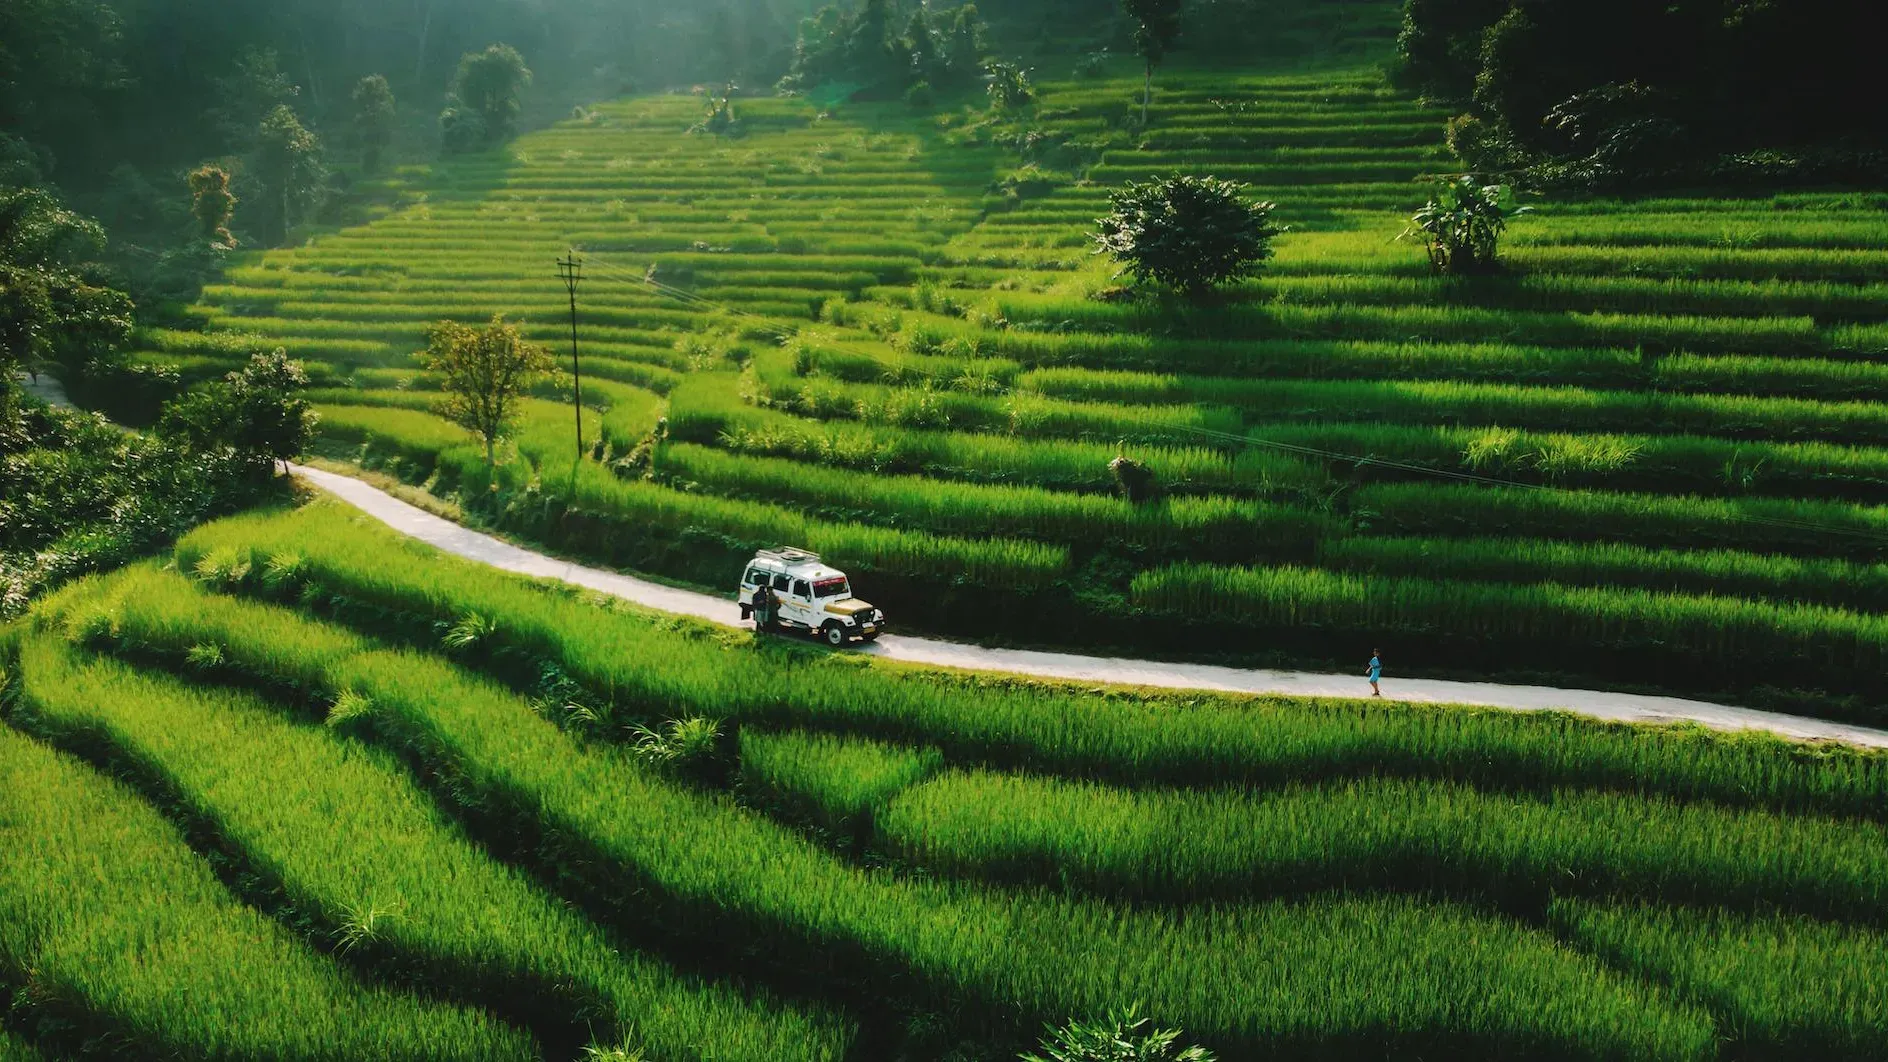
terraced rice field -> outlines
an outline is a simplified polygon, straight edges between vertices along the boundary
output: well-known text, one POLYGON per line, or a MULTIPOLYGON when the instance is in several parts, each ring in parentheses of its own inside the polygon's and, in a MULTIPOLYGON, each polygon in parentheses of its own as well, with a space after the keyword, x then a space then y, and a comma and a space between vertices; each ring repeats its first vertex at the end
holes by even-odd
POLYGON ((914 670, 696 626, 437 554, 329 501, 296 510, 257 512, 198 529, 171 556, 69 586, 0 636, 5 678, 0 747, 0 990, 12 992, 10 1057, 368 1058, 559 1059, 613 1047, 661 1060, 1013 1058, 1043 1024, 1135 1001, 1227 1058, 1873 1059, 1887 1031, 1888 757, 1685 729, 1637 729, 1554 715, 1085 689, 914 670), (632 726, 692 716, 718 719, 723 738, 706 757, 664 769, 630 753, 632 726))
POLYGON ((686 135, 702 104, 689 96, 620 100, 484 157, 402 172, 383 217, 294 249, 255 255, 204 296, 204 332, 153 334, 150 355, 211 370, 254 343, 285 345, 320 371, 326 453, 392 470, 460 501, 475 518, 601 560, 720 588, 748 549, 787 541, 825 551, 901 624, 951 633, 1352 667, 1380 645, 1393 668, 1658 688, 1768 702, 1882 725, 1876 682, 1888 643, 1876 587, 1888 579, 1888 196, 1811 191, 1758 198, 1545 199, 1510 232, 1506 275, 1465 281, 1429 276, 1420 248, 1393 239, 1424 194, 1418 176, 1447 169, 1440 114, 1396 93, 1372 69, 1264 73, 1163 69, 1147 129, 1131 122, 1137 77, 1044 81, 1035 110, 996 129, 1085 152, 1080 178, 1017 199, 997 183, 1025 159, 962 109, 931 116, 893 105, 848 105, 831 114, 794 100, 741 100, 742 138, 686 135), (1097 298, 1115 283, 1085 235, 1115 186, 1176 172, 1244 179, 1291 225, 1265 275, 1207 306, 1097 298), (551 261, 570 247, 588 256, 579 317, 591 435, 575 466, 567 382, 529 407, 508 465, 489 472, 467 438, 426 411, 433 397, 409 361, 429 321, 522 315, 534 336, 565 352, 567 307, 551 261), (1163 496, 1140 504, 1121 499, 1108 462, 1120 454, 1149 466, 1163 496), (653 458, 619 464, 648 440, 653 458))

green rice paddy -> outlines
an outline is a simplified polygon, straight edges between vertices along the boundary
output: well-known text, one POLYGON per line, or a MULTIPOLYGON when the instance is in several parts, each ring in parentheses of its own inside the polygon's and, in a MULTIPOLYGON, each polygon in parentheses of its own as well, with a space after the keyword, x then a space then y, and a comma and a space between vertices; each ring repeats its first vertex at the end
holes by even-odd
MULTIPOLYGON (((928 115, 900 105, 741 100, 742 137, 686 135, 701 101, 672 95, 616 101, 483 156, 405 168, 384 184, 376 218, 295 248, 249 255, 196 306, 204 331, 151 333, 147 357, 209 374, 251 345, 279 343, 316 363, 326 454, 385 468, 464 503, 473 517, 593 558, 717 587, 745 549, 793 541, 856 569, 900 623, 960 633, 1345 665, 1372 641, 1391 641, 1392 669, 1477 671, 1498 656, 1510 672, 1743 698, 1780 685, 1795 704, 1881 721, 1850 672, 1816 671, 1754 683, 1749 644, 1616 655, 1617 641, 1556 627, 1551 601, 1680 595, 1729 625, 1759 629, 1785 609, 1804 636, 1843 640, 1879 606, 1867 583, 1798 574, 1827 557, 1871 571, 1888 543, 1888 380, 1875 359, 1888 349, 1888 219, 1879 196, 1813 191, 1752 198, 1545 199, 1512 229, 1504 275, 1464 280, 1429 276, 1418 248, 1394 240, 1426 174, 1448 170, 1439 113, 1398 94, 1368 67, 1260 73, 1180 67, 1163 71, 1148 128, 1128 122, 1134 77, 1043 78, 1035 110, 996 128, 1085 146, 1071 178, 1014 194, 999 183, 1019 162, 966 107, 928 115), (1244 179, 1292 225, 1265 274, 1206 306, 1097 300, 1114 281, 1083 235, 1115 185, 1181 171, 1244 179), (430 414, 434 384, 411 365, 428 323, 508 313, 565 357, 568 309, 551 261, 573 247, 587 258, 578 316, 592 457, 573 468, 568 383, 543 391, 497 473, 485 471, 469 438, 430 414), (1368 596, 1403 596, 1416 571, 1384 536, 1421 536, 1430 555, 1462 550, 1432 616, 1384 624, 1371 614, 1325 608, 1313 618, 1258 608, 1228 579, 1192 579, 1180 614, 1147 590, 1176 565, 1220 565, 1275 580, 1304 569, 1368 596), (920 587, 941 580, 1006 603, 1018 624, 978 630, 977 609, 933 606, 920 587), (1116 497, 1109 461, 1124 454, 1151 469, 1163 497, 1138 504, 1116 497), (1442 628, 1458 619, 1519 629, 1499 653, 1466 654, 1442 628), (1567 541, 1605 543, 1609 560, 1597 565, 1567 541), (611 468, 649 436, 651 459, 611 468), (538 490, 546 503, 486 502, 538 490)), ((1756 657, 1787 655, 1798 642, 1757 634, 1756 657)))
POLYGON ((1887 1031, 1888 758, 1839 747, 1450 707, 1098 690, 915 670, 678 621, 437 554, 331 501, 228 519, 190 534, 170 556, 66 587, 5 634, 4 770, 0 978, 26 1039, 47 1051, 88 1053, 65 1030, 109 1027, 126 1050, 197 1057, 377 1057, 364 1044, 410 1043, 402 1058, 560 1058, 618 1046, 661 1060, 1013 1057, 1042 1024, 1135 999, 1227 1057, 1656 1059, 1869 1058, 1887 1031), (632 726, 693 716, 720 722, 720 749, 688 771, 658 769, 631 753, 632 726))
MULTIPOLYGON (((684 621, 442 556, 329 501, 206 525, 164 557, 66 587, 0 636, 0 1059, 646 1059, 652 1062, 998 1062, 1032 1045, 1042 1026, 1134 1003, 1227 1059, 1680 1061, 1877 1060, 1888 1025, 1888 756, 1770 738, 1448 706, 1107 689, 917 669, 684 621), (636 754, 636 730, 699 717, 721 728, 705 759, 666 769, 636 754)), ((1077 80, 1043 68, 1035 111, 990 128, 972 110, 742 98, 743 137, 687 135, 704 102, 684 94, 617 100, 489 153, 399 170, 366 223, 239 259, 191 311, 201 327, 146 332, 141 357, 205 378, 275 344, 310 363, 323 457, 389 472, 455 503, 471 519, 564 552, 722 590, 752 548, 792 542, 827 554, 902 628, 1357 669, 1380 644, 1395 676, 1419 669, 1519 675, 1764 700, 1880 726, 1888 601, 1888 198, 1841 191, 1542 202, 1511 230, 1506 274, 1464 282, 1429 276, 1420 249, 1393 240, 1445 158, 1441 114, 1401 95, 1361 65, 1269 72, 1163 67, 1147 129, 1134 124, 1137 69, 1077 80), (1265 273, 1206 306, 1118 299, 1084 235, 1116 184, 1178 171, 1241 178, 1292 226, 1265 273), (509 315, 567 360, 568 307, 552 261, 573 248, 586 258, 579 308, 585 433, 579 457, 568 376, 536 388, 493 469, 473 437, 432 413, 439 383, 411 360, 432 321, 509 315), (1062 168, 1047 186, 1003 182, 1024 160, 995 136, 1033 132, 1062 168), (1109 463, 1144 465, 1158 490, 1129 501, 1109 463)))

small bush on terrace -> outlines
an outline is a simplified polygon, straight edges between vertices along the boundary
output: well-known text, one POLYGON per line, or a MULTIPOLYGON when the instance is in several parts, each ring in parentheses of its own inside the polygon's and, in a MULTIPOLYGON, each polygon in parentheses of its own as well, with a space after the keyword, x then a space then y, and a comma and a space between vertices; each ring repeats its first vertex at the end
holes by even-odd
POLYGON ((1129 183, 1126 188, 1110 195, 1111 214, 1097 220, 1096 252, 1110 255, 1137 281, 1154 281, 1196 298, 1225 282, 1251 275, 1274 253, 1270 242, 1285 230, 1272 222, 1273 202, 1248 203, 1243 197, 1244 184, 1212 178, 1181 175, 1150 184, 1129 183))
POLYGON ((1499 240, 1509 219, 1530 211, 1517 203, 1510 185, 1480 185, 1471 174, 1438 180, 1434 196, 1416 213, 1400 238, 1423 240, 1433 270, 1440 274, 1459 275, 1491 272, 1495 265, 1499 240))

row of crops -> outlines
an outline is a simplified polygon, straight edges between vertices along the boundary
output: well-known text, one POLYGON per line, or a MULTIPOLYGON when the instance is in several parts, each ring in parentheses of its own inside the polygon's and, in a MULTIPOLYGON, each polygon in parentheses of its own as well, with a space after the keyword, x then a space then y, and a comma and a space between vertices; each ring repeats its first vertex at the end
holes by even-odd
POLYGON ((1424 190, 1415 177, 1446 168, 1440 116, 1389 88, 1373 70, 1267 74, 1168 71, 1140 129, 1129 76, 1045 83, 1031 116, 979 130, 972 114, 857 104, 826 114, 799 100, 742 100, 743 138, 685 135, 701 101, 675 96, 612 103, 483 157, 402 172, 381 218, 236 267, 199 307, 206 330, 152 333, 148 356, 211 372, 250 344, 279 343, 314 363, 327 455, 387 469, 459 502, 468 516, 601 561, 718 587, 750 548, 790 542, 828 553, 900 621, 948 633, 1351 667, 1373 645, 1387 649, 1394 670, 1457 671, 1759 699, 1871 723, 1884 718, 1866 690, 1878 668, 1888 520, 1887 199, 1863 192, 1546 202, 1512 228, 1504 275, 1460 280, 1430 276, 1420 248, 1394 240, 1424 190), (1207 306, 1118 298, 1084 235, 1120 183, 1176 171, 1242 178, 1291 225, 1265 275, 1207 306), (568 308, 551 262, 569 246, 588 255, 578 317, 588 403, 602 413, 604 443, 573 467, 568 389, 544 388, 498 470, 430 410, 437 385, 410 361, 430 321, 510 313, 562 353, 568 308), (1019 158, 997 139, 1083 166, 1079 181, 1049 188, 1001 182, 1019 158), (1118 477, 1117 456, 1147 472, 1137 488, 1118 477))
POLYGON ((4 635, 6 707, 0 738, 0 976, 24 1050, 218 1058, 572 1058, 588 1045, 664 1059, 1010 1058, 1046 1023, 1135 1001, 1225 1057, 1873 1058, 1887 1015, 1888 761, 1864 751, 1466 709, 1089 690, 914 670, 698 628, 436 554, 330 501, 230 519, 192 533, 170 557, 69 586, 4 635), (698 715, 721 723, 714 749, 679 769, 633 754, 633 727, 698 715))

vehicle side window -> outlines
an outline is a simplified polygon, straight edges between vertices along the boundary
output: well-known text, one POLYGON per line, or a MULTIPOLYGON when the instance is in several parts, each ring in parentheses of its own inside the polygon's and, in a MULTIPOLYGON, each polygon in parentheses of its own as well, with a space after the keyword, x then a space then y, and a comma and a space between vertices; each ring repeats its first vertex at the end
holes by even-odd
POLYGON ((795 596, 802 598, 811 598, 811 590, 809 584, 804 580, 795 580, 794 585, 793 592, 795 596))
POLYGON ((761 585, 767 583, 767 573, 759 569, 753 569, 748 572, 746 581, 750 584, 761 585))
POLYGON ((782 574, 775 574, 773 577, 773 587, 777 590, 785 591, 789 588, 791 580, 786 576, 782 574))

